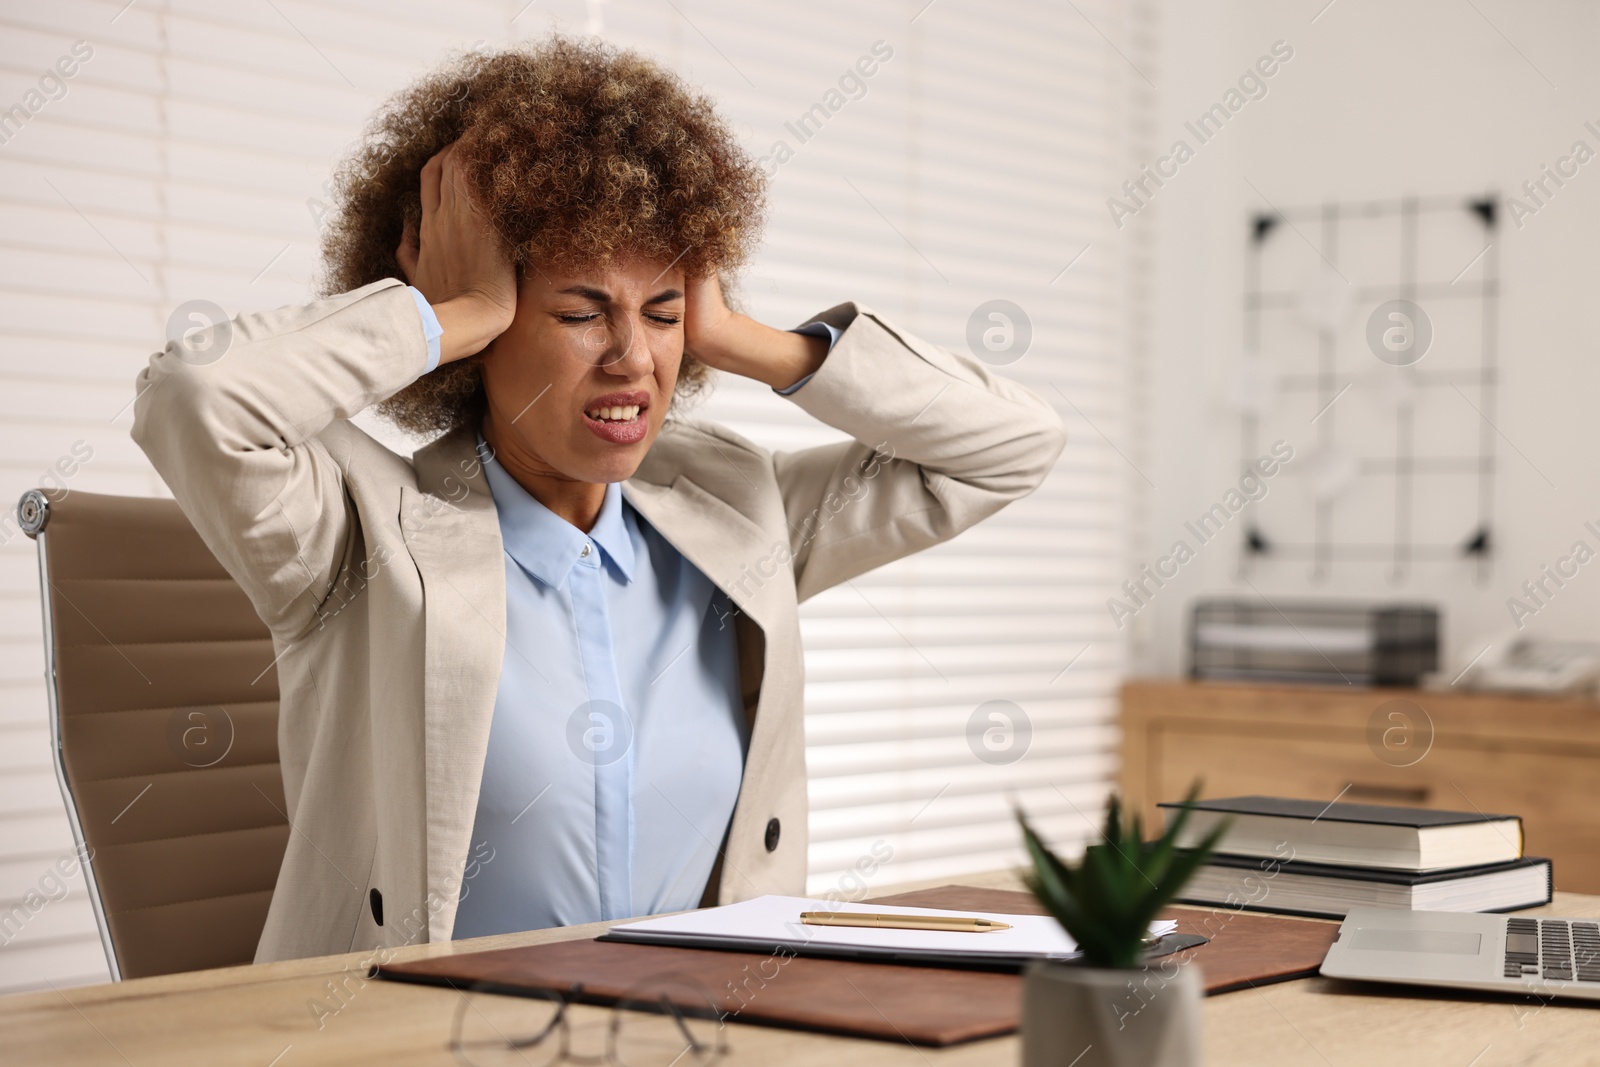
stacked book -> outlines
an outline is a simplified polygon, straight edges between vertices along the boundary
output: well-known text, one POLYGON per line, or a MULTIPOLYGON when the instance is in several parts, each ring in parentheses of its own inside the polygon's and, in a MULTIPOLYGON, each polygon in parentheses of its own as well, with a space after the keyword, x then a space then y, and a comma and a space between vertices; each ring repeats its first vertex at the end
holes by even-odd
POLYGON ((1522 820, 1512 816, 1254 796, 1198 801, 1177 842, 1180 848, 1193 848, 1224 820, 1232 822, 1209 862, 1200 868, 1179 897, 1183 902, 1342 919, 1352 907, 1384 907, 1413 910, 1482 912, 1507 911, 1546 904, 1551 900, 1552 870, 1550 860, 1523 856, 1522 820))

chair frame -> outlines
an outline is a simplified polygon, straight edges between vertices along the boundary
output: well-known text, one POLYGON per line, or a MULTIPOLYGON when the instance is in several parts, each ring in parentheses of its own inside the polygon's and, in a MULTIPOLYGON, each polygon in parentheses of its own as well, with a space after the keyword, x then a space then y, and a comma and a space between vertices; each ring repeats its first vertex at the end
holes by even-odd
POLYGON ((48 563, 49 546, 46 531, 50 515, 49 498, 44 492, 33 488, 23 495, 17 506, 18 524, 26 535, 36 543, 40 577, 41 603, 44 632, 45 672, 52 760, 71 829, 87 892, 96 921, 112 981, 122 981, 122 975, 93 864, 92 851, 87 844, 79 816, 77 803, 68 777, 62 744, 61 718, 56 669, 53 592, 48 563))

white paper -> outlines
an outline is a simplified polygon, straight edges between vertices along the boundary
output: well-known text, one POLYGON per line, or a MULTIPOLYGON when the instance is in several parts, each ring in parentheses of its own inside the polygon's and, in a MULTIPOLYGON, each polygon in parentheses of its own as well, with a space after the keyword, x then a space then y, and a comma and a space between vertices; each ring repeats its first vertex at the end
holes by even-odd
MULTIPOLYGON (((1077 945, 1053 917, 1005 914, 957 909, 934 909, 855 903, 836 903, 824 900, 770 895, 730 905, 619 925, 613 930, 643 933, 651 936, 748 939, 779 945, 821 945, 883 951, 981 954, 1004 958, 1070 957, 1077 954, 1077 945), (914 916, 955 914, 1010 923, 1010 929, 976 933, 972 932, 805 925, 798 919, 802 911, 874 913, 914 916)), ((1163 936, 1176 930, 1175 921, 1152 922, 1151 935, 1163 936)))

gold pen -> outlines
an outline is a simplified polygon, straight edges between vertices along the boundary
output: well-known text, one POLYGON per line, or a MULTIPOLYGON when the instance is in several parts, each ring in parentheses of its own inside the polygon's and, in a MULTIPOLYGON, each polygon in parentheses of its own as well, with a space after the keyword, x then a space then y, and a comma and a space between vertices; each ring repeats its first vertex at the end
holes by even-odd
POLYGON ((1012 928, 1010 924, 978 917, 943 915, 924 916, 892 914, 811 911, 800 913, 801 922, 808 925, 964 932, 989 932, 1012 928))

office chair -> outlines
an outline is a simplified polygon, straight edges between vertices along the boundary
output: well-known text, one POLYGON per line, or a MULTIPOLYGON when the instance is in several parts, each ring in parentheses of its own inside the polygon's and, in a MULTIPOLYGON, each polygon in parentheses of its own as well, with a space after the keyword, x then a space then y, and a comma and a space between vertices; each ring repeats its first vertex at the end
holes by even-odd
POLYGON ((272 640, 247 599, 173 501, 71 492, 55 499, 31 489, 17 505, 18 524, 38 544, 49 716, 56 772, 113 980, 252 962, 289 834, 277 747, 278 694, 272 640))

